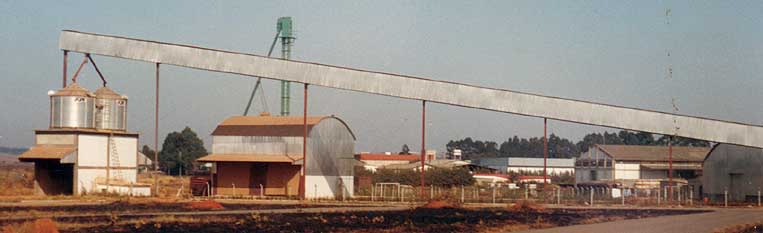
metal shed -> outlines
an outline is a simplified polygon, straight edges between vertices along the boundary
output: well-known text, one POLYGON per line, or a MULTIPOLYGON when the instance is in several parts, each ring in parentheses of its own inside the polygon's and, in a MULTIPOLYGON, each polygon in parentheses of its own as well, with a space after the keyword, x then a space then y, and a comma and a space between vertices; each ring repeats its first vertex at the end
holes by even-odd
POLYGON ((702 192, 705 196, 715 200, 723 200, 724 196, 724 191, 728 191, 729 200, 734 201, 753 201, 757 199, 758 192, 763 186, 763 149, 727 144, 716 144, 706 158, 703 164, 702 192))
POLYGON ((301 193, 306 198, 337 198, 353 195, 353 161, 355 136, 345 122, 335 116, 307 116, 307 166, 305 171, 304 180, 300 180, 303 161, 302 149, 304 132, 303 116, 276 116, 262 115, 260 116, 235 116, 222 121, 212 133, 212 154, 198 159, 199 162, 209 162, 214 164, 213 174, 213 193, 219 195, 238 195, 295 196, 301 193))

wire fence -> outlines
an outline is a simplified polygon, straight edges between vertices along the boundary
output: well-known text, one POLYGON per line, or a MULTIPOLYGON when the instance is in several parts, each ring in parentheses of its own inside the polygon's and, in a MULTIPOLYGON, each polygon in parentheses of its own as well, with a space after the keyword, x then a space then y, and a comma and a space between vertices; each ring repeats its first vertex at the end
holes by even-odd
POLYGON ((669 205, 696 206, 760 205, 760 194, 751 201, 741 202, 731 202, 726 194, 721 200, 712 200, 701 197, 689 186, 680 186, 645 189, 614 188, 606 187, 567 187, 534 185, 512 186, 453 186, 449 187, 435 186, 425 186, 423 189, 417 186, 402 185, 395 183, 377 183, 368 188, 357 190, 352 200, 379 202, 417 202, 433 200, 448 200, 463 203, 514 203, 522 201, 529 201, 541 204, 575 205, 582 206, 607 205, 650 206, 665 206, 669 205))

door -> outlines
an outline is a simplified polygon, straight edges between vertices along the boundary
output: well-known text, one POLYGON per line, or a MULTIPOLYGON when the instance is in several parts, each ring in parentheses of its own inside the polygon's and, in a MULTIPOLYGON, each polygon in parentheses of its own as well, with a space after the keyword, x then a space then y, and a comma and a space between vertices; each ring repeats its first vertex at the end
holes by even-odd
POLYGON ((267 173, 268 167, 266 163, 253 163, 250 174, 251 174, 250 182, 251 181, 250 187, 251 187, 250 195, 260 196, 266 194, 264 189, 267 184, 267 173))

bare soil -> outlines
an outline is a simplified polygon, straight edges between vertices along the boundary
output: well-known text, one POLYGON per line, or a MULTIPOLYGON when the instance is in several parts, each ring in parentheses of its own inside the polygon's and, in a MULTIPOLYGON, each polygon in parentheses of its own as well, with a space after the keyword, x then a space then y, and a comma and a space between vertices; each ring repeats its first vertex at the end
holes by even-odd
POLYGON ((655 210, 579 209, 548 209, 540 211, 529 208, 519 210, 499 209, 424 208, 416 208, 404 211, 392 211, 337 213, 250 214, 202 216, 195 217, 165 216, 159 218, 143 219, 122 218, 118 219, 94 218, 86 218, 66 219, 69 223, 67 227, 62 227, 60 232, 453 232, 508 231, 592 223, 625 219, 641 218, 668 215, 697 213, 702 211, 676 210, 655 210))

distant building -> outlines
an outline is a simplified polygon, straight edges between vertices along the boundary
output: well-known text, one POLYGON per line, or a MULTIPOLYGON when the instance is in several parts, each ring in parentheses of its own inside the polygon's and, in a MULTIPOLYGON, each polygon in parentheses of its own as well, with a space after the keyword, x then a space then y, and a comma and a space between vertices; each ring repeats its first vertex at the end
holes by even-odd
POLYGON ((724 196, 724 192, 728 190, 728 198, 732 201, 745 201, 756 202, 758 193, 763 187, 763 149, 757 148, 725 144, 716 144, 704 161, 703 168, 702 185, 700 189, 703 194, 711 199, 723 201, 724 196))
POLYGON ((447 153, 447 155, 446 159, 457 160, 463 160, 462 151, 463 150, 457 149, 453 149, 452 152, 447 153))
POLYGON ((393 154, 388 152, 386 153, 363 153, 355 155, 355 159, 359 161, 366 170, 375 171, 380 167, 396 164, 406 164, 410 163, 414 161, 420 161, 420 155, 403 155, 393 154))
POLYGON ((474 179, 475 179, 476 183, 482 185, 487 184, 506 183, 510 183, 511 181, 510 177, 508 175, 504 174, 492 174, 480 173, 476 173, 472 175, 474 179))
POLYGON ((301 167, 303 163, 303 116, 276 116, 262 115, 260 116, 237 116, 226 119, 212 132, 212 154, 199 158, 197 162, 213 163, 213 195, 258 195, 291 196, 302 195, 306 198, 338 198, 344 195, 353 196, 353 156, 355 137, 348 126, 339 118, 332 116, 311 116, 307 118, 308 131, 307 136, 307 162, 305 180, 300 180, 301 167))
MULTIPOLYGON (((431 161, 427 161, 424 166, 425 170, 433 168, 451 169, 456 168, 465 168, 471 172, 484 173, 493 173, 496 171, 490 168, 481 166, 464 161, 456 160, 435 160, 431 161)), ((411 170, 418 171, 421 169, 421 165, 420 160, 404 164, 391 164, 377 168, 380 169, 405 170, 411 170)))
MULTIPOLYGON (((510 157, 498 157, 496 158, 480 158, 477 164, 482 166, 491 168, 506 173, 512 172, 517 173, 542 173, 544 168, 544 158, 510 157)), ((573 174, 575 171, 575 159, 548 158, 546 162, 546 170, 549 175, 562 174, 573 174)))
MULTIPOLYGON (((654 188, 668 180, 669 161, 668 163, 669 146, 615 145, 596 145, 590 147, 588 152, 581 154, 575 164, 575 181, 577 185, 604 184, 616 184, 636 188, 654 188)), ((672 157, 673 177, 675 182, 686 184, 688 182, 699 183, 698 177, 702 174, 702 163, 710 148, 702 147, 690 147, 672 146, 672 157)))
POLYGON ((516 178, 516 183, 520 184, 525 183, 551 183, 551 181, 550 177, 546 177, 544 180, 544 176, 519 176, 517 177, 516 178))

